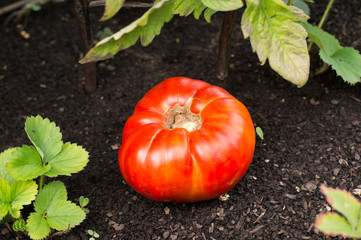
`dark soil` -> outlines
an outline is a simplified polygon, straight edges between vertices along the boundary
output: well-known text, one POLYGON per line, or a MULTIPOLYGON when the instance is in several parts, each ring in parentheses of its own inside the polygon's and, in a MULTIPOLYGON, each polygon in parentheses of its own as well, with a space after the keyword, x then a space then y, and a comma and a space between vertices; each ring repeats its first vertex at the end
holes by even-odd
MULTIPOLYGON (((31 37, 27 40, 20 36, 13 21, 0 27, 0 150, 29 143, 24 129, 25 117, 39 114, 57 123, 61 127, 64 141, 75 142, 85 147, 90 153, 90 161, 85 170, 70 177, 61 177, 68 189, 70 200, 75 201, 82 194, 90 199, 90 214, 84 222, 66 235, 54 239, 88 239, 85 230, 92 229, 99 233, 103 239, 326 239, 324 235, 314 228, 315 217, 328 209, 324 196, 320 193, 319 186, 323 184, 352 191, 361 184, 361 83, 351 87, 330 70, 319 76, 312 76, 307 84, 301 89, 282 79, 266 65, 260 66, 256 54, 252 53, 248 38, 244 40, 239 26, 240 18, 238 13, 232 39, 229 77, 225 88, 247 106, 255 124, 263 129, 265 137, 264 146, 258 138, 252 164, 243 179, 229 192, 230 198, 226 201, 214 200, 190 204, 159 203, 145 198, 126 185, 118 168, 117 155, 124 123, 131 114, 136 104, 149 89, 166 78, 176 76, 185 76, 218 84, 214 74, 218 37, 223 14, 213 16, 211 25, 202 20, 196 21, 191 16, 186 18, 176 17, 164 27, 161 36, 157 37, 149 47, 143 48, 139 44, 116 55, 114 59, 97 64, 98 89, 90 95, 84 92, 82 82, 82 71, 77 63, 82 43, 78 25, 73 10, 72 1, 60 4, 50 4, 43 7, 41 11, 30 15, 26 28, 31 37)), ((357 0, 336 2, 324 27, 338 38, 342 44, 361 50, 361 2, 357 0)), ((101 16, 101 9, 92 9, 94 35, 104 26, 110 24, 114 31, 140 16, 144 9, 125 9, 108 23, 100 23, 96 20, 101 16)), ((313 21, 319 21, 328 1, 322 0, 312 5, 313 21)), ((1 224, 0 229, 0 239, 13 239, 13 235, 1 224)), ((322 64, 314 52, 312 59, 313 71, 322 64)), ((1 1, 0 6, 4 6, 13 1, 1 1)))

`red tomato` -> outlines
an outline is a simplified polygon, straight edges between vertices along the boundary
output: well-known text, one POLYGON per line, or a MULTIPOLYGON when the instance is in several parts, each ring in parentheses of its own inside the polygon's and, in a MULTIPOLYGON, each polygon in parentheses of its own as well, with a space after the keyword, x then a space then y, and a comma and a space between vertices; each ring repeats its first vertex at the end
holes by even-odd
POLYGON ((119 163, 122 174, 129 185, 144 196, 159 201, 186 202, 192 202, 213 199, 229 191, 243 177, 251 162, 255 145, 255 130, 249 113, 244 105, 222 88, 204 82, 183 77, 176 77, 165 80, 150 90, 136 106, 134 114, 128 119, 123 130, 122 143, 119 153, 119 163))

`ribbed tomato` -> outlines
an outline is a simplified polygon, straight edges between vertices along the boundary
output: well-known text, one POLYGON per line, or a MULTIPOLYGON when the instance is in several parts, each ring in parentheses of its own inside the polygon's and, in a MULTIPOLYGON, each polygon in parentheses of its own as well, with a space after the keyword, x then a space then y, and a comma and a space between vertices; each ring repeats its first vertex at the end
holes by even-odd
POLYGON ((158 201, 191 202, 213 199, 229 191, 243 177, 251 162, 255 145, 255 130, 249 113, 244 105, 222 88, 204 82, 183 77, 168 78, 150 90, 137 104, 134 113, 127 121, 123 130, 122 143, 119 153, 119 163, 122 174, 127 183, 137 191, 147 197, 158 201))

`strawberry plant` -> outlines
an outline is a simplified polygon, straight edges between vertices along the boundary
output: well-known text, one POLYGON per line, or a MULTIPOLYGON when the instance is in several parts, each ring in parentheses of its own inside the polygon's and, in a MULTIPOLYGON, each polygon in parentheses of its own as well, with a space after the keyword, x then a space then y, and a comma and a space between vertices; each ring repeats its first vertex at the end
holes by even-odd
POLYGON ((56 126, 54 122, 50 122, 49 119, 37 116, 27 118, 25 125, 25 130, 33 146, 24 145, 21 147, 11 148, 6 150, 0 154, 0 220, 9 226, 9 222, 13 222, 12 227, 13 231, 22 231, 27 233, 31 239, 43 239, 51 235, 62 233, 79 224, 84 220, 86 215, 84 207, 90 201, 82 198, 81 203, 81 207, 68 200, 66 187, 60 180, 52 181, 44 185, 44 177, 56 177, 60 175, 65 175, 69 176, 82 170, 86 165, 88 161, 88 152, 80 146, 69 142, 63 143, 60 129, 56 126), (26 221, 21 213, 24 206, 33 202, 34 212, 30 213, 26 221), (37 185, 35 179, 40 179, 37 185))
POLYGON ((317 216, 316 220, 315 227, 325 234, 334 236, 338 235, 355 239, 357 238, 361 238, 361 213, 360 211, 361 207, 361 202, 350 193, 344 190, 329 188, 322 184, 321 189, 322 193, 326 195, 326 200, 339 214, 335 212, 333 213, 325 213, 317 216))
MULTIPOLYGON (((307 23, 309 11, 308 5, 303 1, 313 2, 313 0, 245 0, 246 5, 241 24, 243 34, 245 38, 250 38, 253 51, 257 53, 259 60, 263 65, 268 60, 270 66, 285 79, 301 87, 306 83, 309 77, 310 65, 310 60, 306 37, 310 38, 319 46, 321 59, 328 64, 348 83, 353 84, 360 82, 361 74, 361 56, 356 49, 342 47, 333 36, 321 30, 322 23, 317 28, 307 23)), ((244 6, 243 0, 225 0, 221 1, 207 0, 156 0, 153 6, 138 19, 122 29, 98 42, 79 63, 85 63, 107 59, 113 57, 117 52, 129 48, 139 40, 143 46, 149 45, 157 34, 159 35, 164 24, 170 21, 174 15, 186 16, 193 14, 197 20, 203 14, 206 21, 210 22, 212 15, 218 11, 226 12, 238 10, 244 6)), ((125 0, 106 0, 104 16, 100 20, 105 21, 114 16, 122 6, 125 0)), ((334 0, 330 0, 321 23, 324 21, 334 0)), ((229 21, 233 21, 234 17, 228 17, 229 21)))

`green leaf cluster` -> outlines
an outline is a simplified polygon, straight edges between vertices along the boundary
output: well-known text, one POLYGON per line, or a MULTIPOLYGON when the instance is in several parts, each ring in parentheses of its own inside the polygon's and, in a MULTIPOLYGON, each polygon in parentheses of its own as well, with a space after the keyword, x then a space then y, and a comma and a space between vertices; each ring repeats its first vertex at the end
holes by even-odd
MULTIPOLYGON (((14 220, 13 227, 13 231, 27 231, 32 239, 43 239, 47 237, 52 229, 63 231, 71 228, 77 225, 85 219, 85 211, 80 207, 67 200, 67 192, 64 184, 59 181, 54 181, 48 184, 43 189, 42 184, 44 176, 53 177, 60 175, 69 175, 81 171, 86 165, 88 161, 88 152, 81 147, 69 142, 65 143, 62 142, 62 135, 59 128, 52 122, 39 116, 27 118, 25 125, 25 130, 33 146, 24 145, 21 147, 11 148, 6 150, 0 154, 0 220, 5 221, 14 220), (22 219, 21 210, 25 205, 29 205, 34 200, 34 212, 30 214, 26 222, 22 219), (34 180, 40 176, 39 193, 38 186, 34 180)), ((81 203, 85 206, 90 200, 84 198, 81 203)))
POLYGON ((346 237, 357 238, 361 238, 361 203, 351 194, 344 190, 329 188, 322 184, 321 189, 322 193, 326 195, 326 199, 329 204, 338 212, 343 215, 339 215, 338 213, 327 213, 317 216, 316 220, 315 227, 325 234, 334 236, 339 235, 346 237))
MULTIPOLYGON (((156 35, 159 35, 164 24, 170 21, 174 15, 187 16, 193 13, 194 17, 198 20, 203 11, 205 19, 209 22, 212 15, 218 11, 228 11, 237 9, 243 6, 242 0, 226 0, 222 1, 214 0, 157 0, 152 7, 139 18, 119 31, 97 43, 97 45, 89 51, 86 55, 79 63, 84 63, 108 59, 114 56, 118 52, 127 48, 135 44, 139 39, 142 45, 146 46, 150 44, 156 35)), ((104 14, 101 20, 105 20, 115 15, 119 10, 123 4, 124 0, 107 0, 104 14)))
POLYGON ((308 23, 301 23, 308 33, 308 37, 313 40, 320 50, 319 54, 322 60, 333 68, 339 76, 340 76, 348 83, 352 85, 356 83, 360 82, 361 76, 361 56, 359 52, 355 49, 350 47, 342 47, 336 38, 330 34, 308 23))
MULTIPOLYGON (((306 40, 308 36, 320 46, 320 58, 332 67, 346 82, 353 84, 360 82, 361 72, 361 56, 356 49, 341 46, 336 39, 327 33, 306 23, 309 17, 310 9, 306 2, 315 2, 311 0, 244 0, 247 6, 242 16, 241 28, 245 38, 250 38, 252 48, 257 54, 262 66, 268 60, 270 67, 285 79, 301 88, 308 80, 310 68, 310 59, 306 40)), ((171 20, 174 15, 187 16, 191 14, 198 20, 203 13, 205 20, 209 23, 212 15, 218 11, 233 11, 245 6, 242 0, 156 0, 153 6, 146 11, 141 17, 122 29, 98 42, 79 63, 84 63, 108 59, 114 56, 117 52, 126 49, 135 44, 139 40, 143 46, 149 45, 155 37, 160 34, 163 25, 171 20)), ((124 0, 106 0, 106 6, 102 20, 107 20, 116 14, 123 5, 124 0)), ((324 12, 327 15, 329 9, 324 12)))

